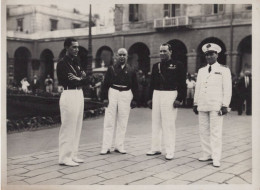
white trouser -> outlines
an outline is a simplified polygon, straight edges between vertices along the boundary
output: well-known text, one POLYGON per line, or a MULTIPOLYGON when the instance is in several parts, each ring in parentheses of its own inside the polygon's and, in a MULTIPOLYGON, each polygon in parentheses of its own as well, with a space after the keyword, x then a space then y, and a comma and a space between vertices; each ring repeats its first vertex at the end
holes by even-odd
POLYGON ((60 131, 59 134, 59 163, 64 163, 69 161, 77 157, 79 143, 82 126, 83 119, 84 103, 83 91, 81 90, 64 90, 61 95, 60 100, 61 125, 60 131))
POLYGON ((112 145, 114 130, 115 126, 115 122, 117 122, 116 124, 117 128, 116 132, 115 147, 116 148, 123 150, 124 148, 124 142, 127 125, 130 111, 130 104, 133 97, 131 90, 123 91, 116 90, 112 88, 110 88, 108 92, 109 105, 108 106, 105 112, 104 123, 103 140, 102 149, 111 149, 112 145))
POLYGON ((153 94, 152 107, 152 143, 151 150, 154 151, 161 151, 161 135, 162 133, 163 137, 165 148, 167 154, 171 153, 174 154, 175 148, 175 123, 177 115, 177 109, 173 108, 173 104, 177 96, 177 91, 162 91, 154 90, 153 94))
POLYGON ((203 152, 203 156, 208 157, 212 157, 213 161, 214 160, 220 161, 221 157, 222 149, 222 134, 223 116, 219 116, 217 111, 208 111, 210 112, 199 111, 199 128, 201 143, 202 150, 203 152))

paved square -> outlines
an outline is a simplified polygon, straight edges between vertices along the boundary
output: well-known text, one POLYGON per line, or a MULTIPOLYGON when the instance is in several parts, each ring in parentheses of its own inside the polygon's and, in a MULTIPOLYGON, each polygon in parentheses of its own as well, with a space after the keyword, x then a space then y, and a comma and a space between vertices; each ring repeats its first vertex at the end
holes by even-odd
MULTIPOLYGON (((251 118, 251 116, 238 116, 236 112, 232 112, 224 118, 223 135, 223 152, 221 166, 220 168, 214 168, 211 162, 200 162, 196 159, 200 156, 201 149, 199 140, 197 116, 194 115, 190 109, 179 109, 178 112, 176 136, 176 147, 175 158, 170 161, 165 160, 164 154, 155 156, 146 156, 145 153, 150 149, 151 133, 151 110, 141 108, 133 110, 131 112, 125 143, 127 154, 123 155, 113 152, 107 155, 99 155, 102 136, 102 127, 103 117, 84 121, 82 135, 83 142, 80 146, 80 156, 86 162, 77 167, 58 166, 58 153, 57 144, 53 144, 43 150, 34 150, 28 154, 16 154, 14 145, 8 144, 9 155, 12 154, 15 156, 8 156, 7 165, 7 176, 8 184, 13 185, 17 184, 62 185, 166 185, 221 184, 252 184, 252 178, 251 118), (84 142, 85 138, 91 138, 97 136, 92 142, 84 142)), ((58 139, 58 132, 59 128, 55 128, 32 132, 26 132, 19 134, 8 134, 8 143, 14 143, 26 152, 28 152, 26 145, 20 145, 21 141, 37 145, 37 138, 44 138, 47 145, 50 137, 45 133, 55 133, 58 139), (31 138, 26 138, 27 133, 30 133, 31 138)))

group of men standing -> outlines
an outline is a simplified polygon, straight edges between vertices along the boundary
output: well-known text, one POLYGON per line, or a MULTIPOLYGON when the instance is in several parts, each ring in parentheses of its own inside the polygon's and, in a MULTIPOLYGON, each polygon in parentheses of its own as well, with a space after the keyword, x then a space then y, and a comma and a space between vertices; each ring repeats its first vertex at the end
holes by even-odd
MULTIPOLYGON (((199 126, 202 150, 203 154, 199 161, 208 161, 213 159, 213 166, 220 167, 222 136, 222 131, 223 115, 227 114, 232 92, 230 70, 217 62, 218 53, 222 50, 219 46, 212 43, 207 43, 201 48, 205 54, 208 65, 199 70, 195 91, 194 104, 194 112, 199 115, 199 126)), ((186 74, 182 63, 172 60, 171 57, 173 51, 170 44, 165 43, 160 46, 160 57, 161 61, 153 65, 150 84, 149 99, 147 103, 148 107, 152 109, 152 136, 151 149, 145 155, 150 156, 161 154, 161 138, 162 136, 166 151, 165 159, 170 160, 174 159, 176 130, 175 124, 178 108, 184 100, 186 91, 186 74)), ((57 69, 57 73, 59 84, 63 86, 64 90, 61 95, 60 100, 61 119, 62 123, 59 136, 59 163, 70 166, 77 166, 84 161, 77 156, 80 134, 82 126, 84 100, 83 97, 82 86, 88 83, 86 74, 79 65, 76 58, 79 50, 77 40, 68 37, 63 44, 66 51, 65 57, 58 62, 57 69)), ((130 110, 137 106, 138 84, 136 73, 131 66, 127 64, 128 54, 126 48, 120 48, 117 52, 117 61, 114 65, 109 67, 105 75, 101 96, 106 107, 104 120, 102 148, 100 154, 102 155, 109 154, 112 150, 113 135, 116 125, 115 138, 115 146, 114 151, 123 154, 128 153, 125 149, 124 142, 130 110)))

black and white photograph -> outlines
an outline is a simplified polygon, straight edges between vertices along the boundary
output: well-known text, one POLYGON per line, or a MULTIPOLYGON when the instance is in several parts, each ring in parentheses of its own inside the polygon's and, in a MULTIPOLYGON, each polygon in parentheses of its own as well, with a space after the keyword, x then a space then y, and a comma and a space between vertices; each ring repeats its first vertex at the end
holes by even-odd
POLYGON ((132 2, 126 1, 91 1, 77 0, 73 1, 5 0, 1 2, 2 17, 1 84, 2 173, 2 189, 9 189, 139 189, 260 189, 259 118, 258 82, 259 76, 259 37, 255 38, 260 32, 257 19, 260 13, 260 1, 254 1, 193 1, 132 2))

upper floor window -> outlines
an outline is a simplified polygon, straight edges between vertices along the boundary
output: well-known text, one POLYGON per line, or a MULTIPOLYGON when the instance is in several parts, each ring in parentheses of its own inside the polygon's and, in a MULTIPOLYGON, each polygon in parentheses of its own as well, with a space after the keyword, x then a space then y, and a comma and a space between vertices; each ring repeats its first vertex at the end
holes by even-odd
POLYGON ((252 4, 245 4, 245 10, 252 10, 252 4))
POLYGON ((52 31, 57 30, 57 28, 58 20, 52 19, 50 19, 50 24, 51 24, 50 28, 51 26, 50 30, 52 31))
POLYGON ((74 29, 82 27, 81 26, 81 25, 77 23, 73 23, 73 27, 74 29))
POLYGON ((73 13, 78 14, 80 14, 80 11, 78 9, 74 8, 73 11, 73 13))
POLYGON ((173 17, 180 16, 180 4, 164 4, 164 17, 173 17))
POLYGON ((130 4, 129 7, 129 21, 131 22, 135 22, 139 20, 139 15, 138 4, 130 4))
POLYGON ((224 5, 222 4, 213 4, 213 14, 217 14, 225 12, 224 11, 224 5))
POLYGON ((23 31, 23 18, 19 18, 18 20, 17 18, 17 31, 23 31))

